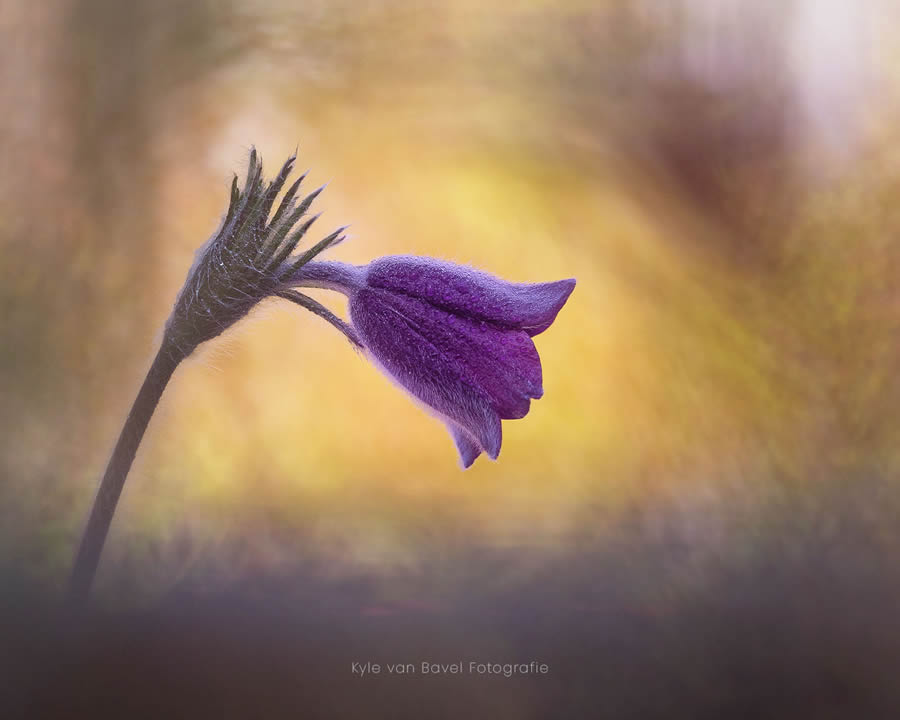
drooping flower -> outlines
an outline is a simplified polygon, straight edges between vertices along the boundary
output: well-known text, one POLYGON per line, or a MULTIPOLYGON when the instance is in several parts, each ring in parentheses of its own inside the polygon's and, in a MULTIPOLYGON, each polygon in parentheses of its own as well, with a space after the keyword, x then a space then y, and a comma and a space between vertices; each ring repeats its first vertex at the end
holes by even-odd
POLYGON ((531 337, 548 328, 574 288, 575 280, 533 284, 510 283, 477 270, 428 258, 405 256, 384 257, 362 267, 313 260, 320 252, 344 239, 341 227, 301 254, 292 254, 318 215, 303 220, 322 187, 298 202, 294 200, 304 174, 288 189, 274 213, 270 212, 293 167, 294 155, 267 186, 262 180, 262 163, 253 149, 243 191, 233 181, 230 204, 220 229, 200 248, 166 326, 162 353, 176 365, 200 344, 215 337, 247 314, 262 298, 277 296, 291 301, 326 319, 411 394, 445 421, 457 444, 465 468, 483 452, 496 460, 501 446, 501 420, 525 417, 532 401, 543 394, 541 364, 531 337), (310 297, 297 291, 297 287, 323 287, 342 292, 350 297, 350 324, 310 297))
POLYGON ((531 400, 542 397, 542 367, 532 337, 548 329, 574 289, 575 279, 533 284, 511 283, 475 269, 425 257, 387 255, 363 267, 334 262, 310 262, 281 275, 290 287, 321 287, 347 294, 352 326, 370 358, 392 378, 445 422, 457 445, 463 467, 469 467, 482 452, 496 460, 502 443, 501 419, 520 419, 528 413, 531 400))
POLYGON ((291 155, 271 184, 263 184, 261 162, 253 149, 243 191, 233 179, 230 203, 220 228, 198 251, 163 332, 163 340, 126 419, 98 489, 75 559, 68 589, 69 604, 75 608, 86 600, 116 507, 141 439, 167 384, 180 363, 202 343, 212 339, 237 322, 266 297, 277 296, 292 301, 330 322, 417 398, 444 418, 455 440, 466 468, 484 451, 494 459, 500 451, 500 418, 523 418, 532 399, 541 397, 541 363, 530 337, 547 329, 575 286, 575 280, 529 285, 508 283, 481 272, 427 258, 385 257, 365 267, 311 261, 323 250, 343 240, 342 227, 303 252, 292 254, 318 215, 300 224, 322 187, 298 202, 294 200, 304 175, 288 189, 274 213, 269 214, 295 163, 291 155), (327 287, 349 295, 351 324, 346 323, 320 303, 297 291, 296 287, 327 287))

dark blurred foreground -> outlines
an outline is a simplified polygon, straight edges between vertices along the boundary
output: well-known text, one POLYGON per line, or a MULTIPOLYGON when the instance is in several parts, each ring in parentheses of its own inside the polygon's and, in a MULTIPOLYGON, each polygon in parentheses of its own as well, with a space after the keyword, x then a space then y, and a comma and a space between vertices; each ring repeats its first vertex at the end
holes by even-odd
POLYGON ((62 622, 48 600, 5 581, 1 655, 3 717, 278 717, 707 718, 887 718, 900 716, 900 624, 897 620, 900 574, 879 533, 892 509, 871 510, 877 484, 858 480, 831 492, 831 510, 819 525, 799 506, 785 512, 781 524, 769 526, 753 548, 741 542, 757 532, 739 515, 729 518, 729 543, 700 558, 679 533, 620 528, 601 543, 588 544, 518 581, 514 570, 528 566, 528 549, 469 548, 465 591, 453 601, 433 597, 426 576, 326 581, 317 573, 257 578, 213 593, 186 586, 175 589, 149 609, 127 612, 98 611, 62 622), (518 677, 463 675, 422 676, 420 662, 449 662, 547 663, 549 674, 518 677), (355 677, 350 664, 371 661, 383 665, 379 676, 355 677), (378 597, 378 582, 411 589, 388 601, 378 597), (415 675, 389 675, 385 663, 415 663, 415 675))

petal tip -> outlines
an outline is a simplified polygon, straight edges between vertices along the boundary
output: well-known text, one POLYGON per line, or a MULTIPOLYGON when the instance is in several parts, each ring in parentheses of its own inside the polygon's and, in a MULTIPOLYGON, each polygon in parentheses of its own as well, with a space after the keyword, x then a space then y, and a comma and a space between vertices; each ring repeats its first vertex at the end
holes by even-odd
POLYGON ((502 438, 500 432, 500 424, 498 418, 496 432, 491 432, 483 438, 475 439, 468 431, 453 423, 446 423, 448 428, 452 435, 458 449, 460 462, 463 469, 468 469, 483 452, 492 460, 496 460, 499 455, 502 438), (482 441, 486 443, 482 446, 482 441))
POLYGON ((466 470, 471 467, 478 455, 466 456, 460 455, 459 463, 462 470, 466 470))
POLYGON ((543 332, 550 327, 574 290, 576 283, 575 277, 548 283, 541 285, 542 302, 544 306, 539 318, 535 318, 534 324, 523 328, 531 337, 543 332))
POLYGON ((577 282, 575 278, 569 278, 552 283, 558 291, 559 295, 554 306, 557 313, 565 304, 576 286, 577 282))
POLYGON ((460 465, 464 470, 469 468, 481 453, 482 451, 478 445, 467 433, 457 426, 448 423, 448 427, 454 439, 459 453, 460 465))
POLYGON ((491 414, 490 421, 485 428, 482 428, 482 437, 480 439, 484 451, 492 460, 496 460, 500 452, 502 441, 502 435, 501 418, 495 413, 491 414))

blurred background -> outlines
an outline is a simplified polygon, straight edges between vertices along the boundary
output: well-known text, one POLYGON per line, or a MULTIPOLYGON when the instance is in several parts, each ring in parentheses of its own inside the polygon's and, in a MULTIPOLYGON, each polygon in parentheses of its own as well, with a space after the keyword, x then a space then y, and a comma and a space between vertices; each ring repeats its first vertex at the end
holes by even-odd
MULTIPOLYGON (((900 59, 896 5, 889 0, 533 0, 491 5, 471 0, 371 1, 12 0, 0 7, 0 610, 0 699, 35 716, 156 707, 167 715, 374 717, 857 717, 896 717, 900 657, 900 448, 900 243, 900 59), (76 543, 101 474, 197 247, 215 230, 252 144, 260 150, 270 177, 296 146, 311 189, 328 180, 319 232, 351 222, 352 238, 330 256, 354 264, 392 253, 424 254, 475 265, 517 282, 578 278, 578 286, 554 325, 538 339, 546 394, 523 420, 505 423, 501 459, 461 472, 450 436, 317 317, 272 300, 180 367, 162 401, 129 477, 103 556, 90 617, 60 631, 53 623, 76 543), (353 678, 350 661, 412 662, 449 660, 547 661, 547 678, 353 678)), ((344 298, 319 292, 318 298, 345 315, 344 298)))

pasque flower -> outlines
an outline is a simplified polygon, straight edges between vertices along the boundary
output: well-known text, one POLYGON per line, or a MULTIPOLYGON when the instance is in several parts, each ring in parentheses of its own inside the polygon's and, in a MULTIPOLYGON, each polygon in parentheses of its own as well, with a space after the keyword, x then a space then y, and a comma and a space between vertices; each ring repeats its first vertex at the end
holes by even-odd
POLYGON ((322 187, 298 201, 296 196, 304 175, 288 188, 274 213, 272 209, 292 169, 295 157, 290 157, 270 184, 262 181, 262 163, 253 149, 243 190, 233 180, 229 206, 218 230, 198 251, 165 327, 162 343, 129 414, 102 479, 75 560, 69 587, 69 601, 76 606, 87 597, 119 496, 145 430, 167 384, 179 364, 200 344, 214 338, 249 313, 263 299, 274 296, 290 300, 328 321, 419 400, 443 418, 454 435, 464 466, 468 467, 482 451, 496 459, 501 445, 501 419, 522 418, 529 410, 530 400, 542 395, 541 364, 531 337, 548 328, 574 288, 574 280, 537 284, 512 284, 475 270, 426 258, 405 256, 385 257, 363 267, 313 260, 319 253, 344 239, 342 227, 303 252, 293 253, 318 216, 307 213, 322 187), (322 287, 340 291, 350 297, 350 324, 313 299, 298 291, 297 287, 322 287))
POLYGON ((333 262, 310 262, 287 273, 284 281, 294 286, 330 288, 347 294, 352 325, 368 355, 392 378, 445 421, 455 440, 463 466, 468 468, 483 451, 495 460, 501 448, 501 419, 520 419, 528 413, 531 400, 542 397, 542 367, 532 338, 549 327, 575 287, 575 279, 533 284, 511 283, 471 268, 423 257, 388 255, 362 267, 333 262))

